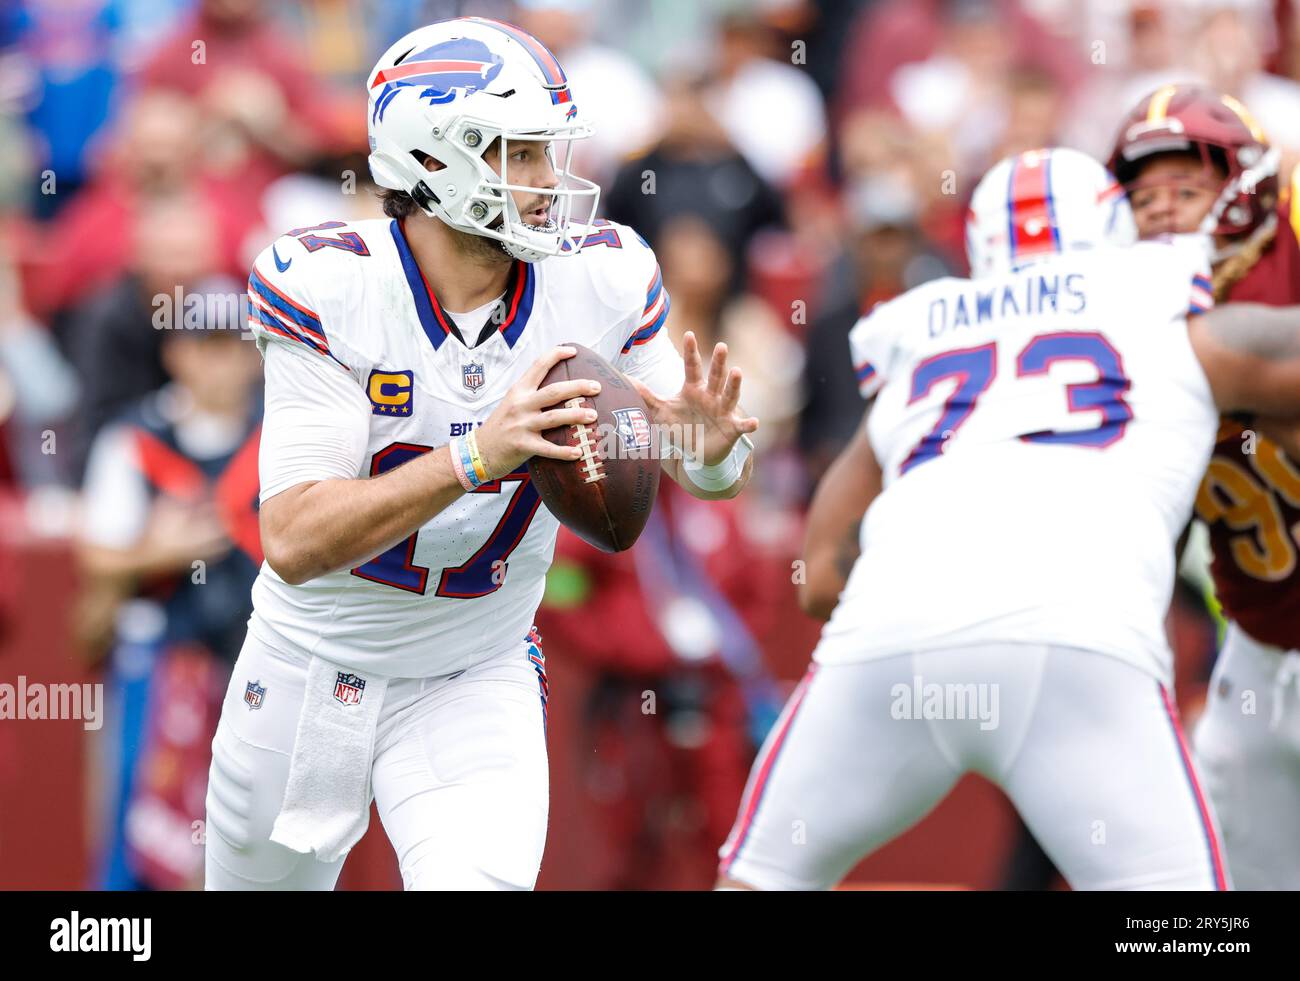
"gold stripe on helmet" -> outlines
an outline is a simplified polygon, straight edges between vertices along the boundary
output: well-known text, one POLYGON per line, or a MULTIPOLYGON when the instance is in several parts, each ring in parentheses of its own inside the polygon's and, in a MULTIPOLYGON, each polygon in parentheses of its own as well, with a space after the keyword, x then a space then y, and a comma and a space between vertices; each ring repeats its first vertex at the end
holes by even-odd
POLYGON ((1267 144, 1268 138, 1253 116, 1242 103, 1230 95, 1224 94, 1221 98, 1222 103, 1235 113, 1250 131, 1252 136, 1257 142, 1267 144))
POLYGON ((1300 242, 1300 163, 1293 169, 1290 185, 1290 220, 1296 239, 1300 242))
POLYGON ((1146 119, 1147 123, 1155 123, 1164 120, 1169 105, 1172 99, 1177 92, 1177 86, 1170 84, 1162 87, 1153 94, 1150 100, 1146 119))

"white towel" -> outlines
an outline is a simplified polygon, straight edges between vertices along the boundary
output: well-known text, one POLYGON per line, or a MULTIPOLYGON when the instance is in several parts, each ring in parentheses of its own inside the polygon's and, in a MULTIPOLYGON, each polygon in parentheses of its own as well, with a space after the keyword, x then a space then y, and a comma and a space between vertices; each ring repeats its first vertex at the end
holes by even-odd
POLYGON ((372 763, 376 729, 388 682, 387 677, 363 675, 314 655, 308 670, 305 695, 298 722, 284 799, 271 833, 271 840, 303 854, 314 853, 318 860, 330 863, 347 854, 366 831, 369 821, 372 763))

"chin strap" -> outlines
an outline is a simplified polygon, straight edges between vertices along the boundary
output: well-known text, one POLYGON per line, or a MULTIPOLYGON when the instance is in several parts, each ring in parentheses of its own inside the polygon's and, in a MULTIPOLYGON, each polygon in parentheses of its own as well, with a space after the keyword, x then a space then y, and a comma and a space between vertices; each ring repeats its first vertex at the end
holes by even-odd
POLYGON ((1255 264, 1263 252, 1275 238, 1278 221, 1275 212, 1249 235, 1215 250, 1212 256, 1214 294, 1216 303, 1226 302, 1228 292, 1255 264))

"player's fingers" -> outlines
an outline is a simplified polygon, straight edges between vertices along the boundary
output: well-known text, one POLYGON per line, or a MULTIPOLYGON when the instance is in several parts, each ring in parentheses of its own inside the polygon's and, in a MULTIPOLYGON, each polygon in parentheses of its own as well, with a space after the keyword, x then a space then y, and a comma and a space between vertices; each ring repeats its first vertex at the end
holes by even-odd
POLYGON ((539 431, 544 431, 559 427, 595 423, 597 416, 595 410, 584 408, 566 408, 541 412, 530 421, 529 428, 539 431))
POLYGON ((693 332, 689 331, 684 335, 683 346, 683 358, 685 369, 685 380, 687 385, 697 385, 702 381, 703 370, 698 343, 693 332))
POLYGON ((707 390, 710 394, 717 395, 721 393, 726 375, 727 348, 725 343, 720 342, 715 345, 710 362, 707 390))
POLYGON ((737 406, 739 399, 742 380, 741 368, 735 367, 729 371, 721 396, 721 411, 731 413, 737 406))
POLYGON ((543 457, 551 459, 575 461, 581 458, 582 452, 578 446, 570 445, 557 445, 540 437, 536 438, 528 443, 526 449, 531 451, 531 455, 543 457))
POLYGON ((569 381, 553 383, 527 395, 522 404, 531 409, 542 409, 561 404, 573 398, 582 398, 598 394, 601 387, 599 382, 587 379, 577 379, 569 381))
POLYGON ((577 354, 576 349, 565 344, 552 349, 538 359, 520 378, 520 384, 525 385, 530 389, 536 389, 541 383, 551 369, 562 360, 577 354))

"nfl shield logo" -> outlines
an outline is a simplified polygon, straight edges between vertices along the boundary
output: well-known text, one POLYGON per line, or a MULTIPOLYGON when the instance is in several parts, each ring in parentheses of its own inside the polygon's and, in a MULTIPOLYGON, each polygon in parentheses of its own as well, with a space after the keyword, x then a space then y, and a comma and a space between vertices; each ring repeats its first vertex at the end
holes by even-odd
POLYGON ((344 705, 356 705, 361 701, 366 683, 364 679, 354 674, 338 671, 334 693, 334 697, 344 705))
POLYGON ((479 363, 472 362, 462 367, 463 375, 463 384, 466 389, 471 392, 475 392, 483 386, 485 380, 484 365, 479 363))
POLYGON ((651 428, 645 412, 639 408, 625 408, 612 410, 616 420, 616 431, 625 449, 630 451, 647 450, 651 445, 651 428))
POLYGON ((262 705, 266 690, 265 686, 260 686, 259 681, 251 681, 247 683, 244 698, 246 704, 250 710, 260 709, 262 705))

